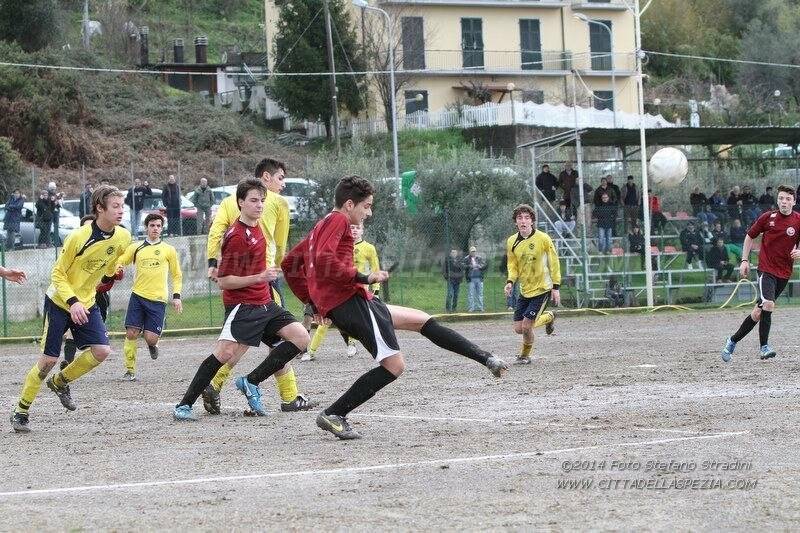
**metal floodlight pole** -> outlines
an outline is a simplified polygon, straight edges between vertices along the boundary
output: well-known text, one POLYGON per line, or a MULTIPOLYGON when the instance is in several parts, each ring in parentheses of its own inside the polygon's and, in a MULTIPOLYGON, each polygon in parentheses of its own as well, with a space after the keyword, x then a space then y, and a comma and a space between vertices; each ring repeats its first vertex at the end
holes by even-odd
POLYGON ((653 282, 651 239, 651 225, 649 195, 649 187, 646 146, 646 137, 644 113, 643 73, 642 66, 643 53, 641 46, 641 12, 639 6, 639 0, 635 0, 634 8, 635 28, 635 39, 637 93, 639 120, 641 168, 642 178, 642 201, 645 248, 645 263, 647 306, 651 307, 654 305, 653 282))
POLYGON ((364 9, 378 12, 382 14, 385 20, 387 31, 389 64, 390 86, 390 106, 392 130, 394 176, 397 181, 397 202, 398 208, 402 208, 404 204, 402 194, 402 182, 400 174, 397 122, 395 70, 395 63, 393 41, 393 33, 391 20, 389 14, 383 9, 371 6, 364 0, 353 0, 353 5, 364 9))
POLYGON ((326 43, 329 67, 331 72, 330 77, 331 104, 332 112, 332 125, 335 141, 337 154, 341 152, 341 147, 339 131, 338 102, 338 98, 336 86, 335 71, 334 52, 332 36, 330 11, 328 0, 323 0, 326 34, 326 43))
POLYGON ((578 105, 576 83, 577 72, 573 69, 572 83, 573 103, 573 112, 575 124, 576 162, 578 173, 579 201, 579 209, 575 211, 581 217, 581 248, 583 263, 583 267, 584 289, 588 303, 590 297, 588 244, 587 237, 587 220, 588 209, 586 205, 584 190, 584 180, 583 155, 581 139, 578 120, 578 113, 577 109, 578 105))

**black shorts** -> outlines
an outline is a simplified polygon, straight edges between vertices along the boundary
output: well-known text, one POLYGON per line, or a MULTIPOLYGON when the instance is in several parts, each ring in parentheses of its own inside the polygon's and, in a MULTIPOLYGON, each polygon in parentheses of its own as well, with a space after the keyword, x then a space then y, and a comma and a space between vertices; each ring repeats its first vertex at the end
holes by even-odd
POLYGON ((235 306, 226 306, 226 311, 225 321, 219 339, 236 342, 247 346, 258 347, 261 342, 272 347, 283 340, 276 334, 284 327, 297 321, 293 315, 273 301, 267 304, 261 305, 239 304, 235 306))
POLYGON ((361 342, 367 351, 379 362, 386 358, 396 354, 400 351, 390 313, 387 306, 378 297, 368 300, 359 295, 355 295, 346 301, 330 311, 327 316, 342 333, 361 342))
POLYGON ((523 321, 526 318, 534 322, 545 309, 550 297, 550 291, 547 291, 539 295, 527 298, 521 295, 518 297, 516 306, 514 311, 513 322, 523 321))
POLYGON ((758 277, 759 297, 757 303, 760 308, 762 301, 766 300, 775 302, 785 288, 788 283, 788 279, 779 278, 770 273, 758 271, 758 277))

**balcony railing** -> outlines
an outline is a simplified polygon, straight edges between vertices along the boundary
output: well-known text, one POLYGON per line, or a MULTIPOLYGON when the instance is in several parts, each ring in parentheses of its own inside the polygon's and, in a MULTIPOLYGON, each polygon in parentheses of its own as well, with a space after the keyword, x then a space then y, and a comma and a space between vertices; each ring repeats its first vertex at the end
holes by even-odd
POLYGON ((573 65, 575 69, 588 73, 597 72, 606 73, 612 70, 621 75, 635 70, 635 58, 633 52, 615 52, 612 58, 612 54, 608 52, 589 52, 576 55, 573 59, 573 65))
POLYGON ((428 72, 537 72, 569 71, 572 67, 572 51, 530 50, 505 51, 472 49, 463 50, 424 50, 406 51, 398 69, 407 70, 416 70, 428 72))
MULTIPOLYGON (((572 0, 571 4, 573 9, 604 9, 623 10, 628 8, 625 0, 572 0)), ((631 5, 633 0, 628 0, 631 5)))

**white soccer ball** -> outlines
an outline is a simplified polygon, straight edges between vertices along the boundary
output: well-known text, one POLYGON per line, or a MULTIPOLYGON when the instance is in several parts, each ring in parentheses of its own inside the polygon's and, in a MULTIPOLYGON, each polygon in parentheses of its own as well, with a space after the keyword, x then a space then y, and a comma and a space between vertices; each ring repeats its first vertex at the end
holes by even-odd
POLYGON ((650 180, 653 184, 665 187, 674 187, 683 182, 688 172, 688 162, 686 156, 681 150, 671 147, 666 147, 659 150, 651 157, 648 169, 650 180))

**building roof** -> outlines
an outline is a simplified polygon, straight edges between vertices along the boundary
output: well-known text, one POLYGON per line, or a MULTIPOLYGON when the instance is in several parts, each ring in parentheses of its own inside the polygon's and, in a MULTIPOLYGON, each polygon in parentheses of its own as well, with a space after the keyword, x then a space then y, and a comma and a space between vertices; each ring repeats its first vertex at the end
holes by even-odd
MULTIPOLYGON (((766 126, 762 127, 683 127, 651 128, 645 129, 646 141, 649 145, 696 145, 709 146, 713 145, 780 144, 795 145, 800 144, 800 127, 781 127, 766 126)), ((581 130, 581 141, 584 146, 638 146, 640 142, 640 133, 638 129, 585 128, 581 130)), ((550 138, 526 143, 517 147, 522 148, 538 145, 554 144, 558 141, 550 138)), ((575 145, 574 137, 565 145, 575 145)), ((563 134, 568 134, 570 130, 564 130, 563 134)))

